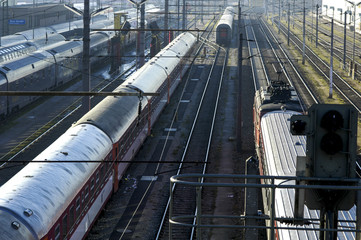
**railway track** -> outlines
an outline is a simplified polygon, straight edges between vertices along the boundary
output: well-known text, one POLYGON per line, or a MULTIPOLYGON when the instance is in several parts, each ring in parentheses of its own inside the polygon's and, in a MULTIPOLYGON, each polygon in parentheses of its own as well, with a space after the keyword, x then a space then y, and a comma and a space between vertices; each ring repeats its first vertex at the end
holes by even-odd
MULTIPOLYGON (((337 72, 333 71, 333 82, 332 86, 340 95, 342 99, 355 107, 360 114, 361 112, 361 94, 354 88, 341 76, 337 72)), ((330 68, 329 64, 323 60, 310 48, 307 45, 305 48, 305 56, 310 63, 316 71, 318 71, 320 75, 324 77, 324 81, 330 82, 329 73, 330 75, 330 68)), ((302 46, 303 42, 300 38, 292 33, 290 33, 290 40, 301 53, 302 51, 302 46)), ((281 23, 281 31, 283 35, 287 36, 287 28, 281 23)))
MULTIPOLYGON (((268 27, 262 20, 255 18, 249 18, 248 21, 246 31, 252 33, 251 35, 247 34, 247 39, 254 39, 257 43, 257 44, 263 51, 258 50, 258 56, 264 60, 259 62, 257 66, 253 66, 254 62, 251 60, 252 69, 257 69, 258 74, 260 71, 259 63, 263 68, 262 72, 265 74, 268 81, 266 86, 262 84, 263 78, 260 80, 255 80, 255 89, 258 89, 261 85, 265 90, 270 81, 278 81, 282 80, 295 87, 298 94, 302 100, 301 105, 305 109, 313 104, 318 102, 317 98, 308 85, 307 82, 297 68, 275 36, 268 27), (260 41, 257 39, 263 39, 260 41)), ((254 76, 258 75, 254 71, 254 76)))
MULTIPOLYGON (((188 137, 186 145, 176 174, 191 173, 205 173, 209 156, 219 99, 228 53, 223 49, 218 49, 215 59, 210 72, 207 78, 207 81, 201 97, 197 111, 193 121, 192 127, 188 137), (199 162, 199 165, 194 165, 194 161, 199 162), (204 139, 200 143, 199 139, 204 139)), ((195 206, 195 197, 196 195, 194 189, 177 189, 177 187, 171 190, 174 194, 173 207, 175 215, 191 215, 195 216, 197 210, 195 206)), ((168 223, 169 217, 169 199, 163 214, 163 220, 158 232, 156 239, 164 239, 170 236, 174 239, 191 239, 194 235, 194 228, 175 226, 172 228, 172 232, 170 232, 168 223)), ((195 224, 193 218, 189 218, 187 222, 189 224, 195 224)))
MULTIPOLYGON (((194 155, 201 150, 194 150, 190 161, 188 156, 187 162, 179 166, 181 156, 181 152, 186 141, 185 137, 192 131, 197 140, 192 145, 204 149, 203 143, 207 143, 209 137, 203 136, 206 132, 202 130, 208 126, 211 112, 202 108, 196 109, 203 95, 203 106, 212 105, 207 98, 214 98, 214 94, 206 95, 200 91, 208 85, 208 91, 216 89, 215 79, 219 79, 220 69, 225 63, 215 62, 216 50, 213 45, 209 45, 206 41, 216 22, 211 20, 211 24, 207 24, 207 32, 203 32, 199 39, 200 44, 187 79, 183 80, 172 98, 170 106, 165 109, 158 122, 168 122, 159 128, 155 126, 152 131, 151 142, 147 144, 134 160, 138 164, 132 164, 127 177, 121 181, 119 193, 113 199, 122 199, 121 209, 118 201, 110 202, 104 214, 90 233, 88 239, 130 239, 136 236, 143 238, 153 238, 157 235, 156 231, 162 219, 162 208, 166 208, 169 185, 169 178, 176 173, 179 168, 198 173, 203 168, 202 159, 194 155), (192 127, 190 118, 196 117, 192 114, 198 115, 198 124, 192 127), (211 71, 204 61, 215 61, 211 71), (147 226, 142 225, 144 221, 149 222, 147 226), (112 218, 114 215, 120 216, 116 219, 112 218), (129 174, 135 174, 139 177, 133 176, 129 174), (208 114, 205 118, 204 111, 208 114), (207 44, 207 50, 203 49, 207 44), (212 76, 211 81, 207 79, 212 76), (216 71, 218 75, 214 77, 216 71), (205 75, 209 76, 204 79, 205 75)), ((159 232, 159 238, 166 237, 163 229, 163 233, 159 232)), ((186 196, 191 197, 191 193, 186 196)), ((164 222, 169 221, 164 218, 164 222)))
MULTIPOLYGON (((349 65, 349 61, 352 61, 352 57, 348 57, 353 54, 353 33, 351 37, 350 34, 351 31, 346 29, 346 50, 344 47, 345 40, 344 31, 344 25, 335 20, 334 25, 335 29, 334 40, 334 55, 342 64, 345 59, 345 65, 349 65), (341 37, 336 31, 340 32, 341 29, 343 36, 341 37), (343 54, 346 53, 346 55, 343 54)), ((331 21, 327 20, 323 21, 320 17, 319 22, 318 32, 319 30, 318 39, 318 45, 328 50, 330 49, 330 29, 331 21), (328 24, 328 28, 324 27, 328 24)), ((306 31, 307 36, 309 36, 313 39, 316 39, 316 35, 313 30, 312 26, 312 22, 310 23, 309 19, 306 19, 306 23, 308 27, 306 31), (311 27, 312 31, 309 30, 311 27)), ((355 56, 360 56, 359 42, 356 34, 355 43, 355 56)), ((299 23, 295 23, 300 29, 302 28, 299 23)), ((360 65, 357 58, 355 58, 356 64, 360 65)), ((345 71, 347 68, 346 66, 341 66, 345 71)), ((361 70, 358 70, 357 73, 359 75, 361 74, 361 70)))

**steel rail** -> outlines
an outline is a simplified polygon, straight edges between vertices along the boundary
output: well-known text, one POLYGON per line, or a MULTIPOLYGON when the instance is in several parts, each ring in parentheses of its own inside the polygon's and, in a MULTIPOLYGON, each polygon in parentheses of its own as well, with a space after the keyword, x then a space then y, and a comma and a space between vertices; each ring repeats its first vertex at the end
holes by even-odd
MULTIPOLYGON (((154 184, 155 180, 152 179, 149 183, 147 187, 135 209, 123 230, 120 237, 119 236, 119 240, 123 238, 126 233, 136 214, 139 209, 144 201, 146 196, 150 190, 152 185, 154 184)), ((160 160, 156 163, 158 163, 155 171, 154 174, 155 175, 159 174, 159 168, 160 164, 165 163, 165 161, 161 161, 165 153, 167 143, 168 143, 170 136, 170 132, 168 132, 160 155, 159 158, 160 160)), ((202 43, 197 50, 195 54, 191 64, 191 69, 188 71, 192 72, 191 71, 194 65, 193 64, 196 58, 199 54, 205 43, 202 43)), ((171 121, 169 129, 170 127, 171 129, 176 120, 176 115, 174 115, 171 121)), ((182 97, 181 96, 180 99, 177 104, 176 111, 177 112, 180 106, 182 97)), ((165 215, 163 215, 160 225, 161 227, 164 223, 165 219, 165 215)), ((190 81, 190 76, 188 75, 186 82, 186 83, 190 81)), ((161 229, 157 232, 157 238, 158 240, 159 236, 161 229)), ((185 87, 181 95, 182 96, 185 94, 185 87)), ((210 23, 207 27, 207 28, 212 25, 210 23)), ((212 32, 210 31, 209 30, 208 35, 212 32)), ((206 33, 208 32, 204 31, 202 32, 206 33)), ((166 210, 168 206, 168 204, 167 203, 166 210)))
MULTIPOLYGON (((356 105, 340 88, 337 84, 334 78, 333 85, 344 98, 352 105, 356 108, 359 113, 361 113, 361 108, 356 105)), ((361 95, 340 76, 334 71, 333 72, 341 82, 347 86, 352 92, 360 98, 361 98, 361 95)), ((314 62, 308 54, 306 54, 307 59, 311 62, 314 67, 316 67, 319 72, 329 81, 329 77, 326 74, 322 69, 320 69, 319 65, 314 62)), ((328 69, 329 69, 329 67, 327 63, 326 63, 319 57, 307 46, 306 45, 306 49, 319 61, 328 69)), ((301 51, 303 51, 301 49, 296 42, 291 39, 291 40, 297 48, 301 51)), ((297 36, 292 33, 293 36, 299 41, 301 41, 297 36)), ((282 29, 281 29, 284 34, 286 34, 286 32, 282 29)), ((282 27, 284 27, 283 24, 282 27)))
MULTIPOLYGON (((255 72, 254 60, 252 56, 253 56, 259 53, 253 54, 251 50, 252 49, 250 41, 247 41, 248 47, 249 58, 250 57, 251 57, 250 61, 251 65, 253 81, 254 85, 254 90, 257 91, 260 87, 258 81, 256 81, 257 78, 255 72)), ((245 29, 246 35, 246 39, 251 39, 249 38, 248 29, 248 25, 247 23, 245 29)), ((245 20, 246 22, 246 19, 245 20)))
MULTIPOLYGON (((282 46, 283 45, 279 45, 279 49, 280 49, 287 60, 289 65, 302 83, 305 88, 315 103, 319 103, 319 101, 306 82, 304 78, 303 78, 293 62, 288 55, 282 46)), ((263 17, 262 20, 261 20, 264 26, 266 27, 268 31, 275 41, 277 40, 275 35, 274 34, 270 29, 268 25, 265 23, 263 17)), ((265 33, 263 26, 261 26, 262 29, 265 33)), ((293 84, 291 81, 290 83, 293 85, 293 84)), ((268 37, 267 38, 267 40, 269 40, 268 37)), ((298 96, 300 95, 298 94, 297 94, 298 96)), ((265 35, 267 36, 267 34, 265 35)), ((288 75, 288 72, 287 73, 288 75)))

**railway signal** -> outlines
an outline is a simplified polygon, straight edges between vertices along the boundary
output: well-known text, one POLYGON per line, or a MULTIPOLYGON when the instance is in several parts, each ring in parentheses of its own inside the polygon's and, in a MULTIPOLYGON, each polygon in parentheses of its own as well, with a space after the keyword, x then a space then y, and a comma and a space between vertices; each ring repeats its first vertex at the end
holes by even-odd
MULTIPOLYGON (((342 179, 356 178, 355 166, 356 164, 357 132, 357 126, 358 114, 355 108, 349 105, 321 104, 317 104, 310 107, 308 111, 308 115, 295 115, 291 117, 291 133, 294 135, 307 135, 307 148, 305 161, 306 167, 306 177, 323 178, 327 178, 336 179, 328 182, 320 181, 307 182, 308 185, 345 185, 342 179)), ((354 204, 355 195, 353 191, 332 190, 326 190, 317 189, 313 190, 306 190, 306 205, 312 209, 328 209, 349 210, 354 204)))

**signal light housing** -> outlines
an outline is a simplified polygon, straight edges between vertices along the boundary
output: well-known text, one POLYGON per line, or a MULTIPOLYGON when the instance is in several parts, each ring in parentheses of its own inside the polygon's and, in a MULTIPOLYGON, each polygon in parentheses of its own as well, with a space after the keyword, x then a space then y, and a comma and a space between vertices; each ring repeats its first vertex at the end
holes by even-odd
MULTIPOLYGON (((317 104, 310 107, 308 111, 308 115, 295 115, 291 117, 290 131, 294 135, 307 135, 307 146, 305 168, 307 173, 306 177, 325 178, 333 178, 332 184, 337 185, 343 185, 342 179, 355 178, 356 172, 357 130, 358 113, 354 107, 350 105, 322 104, 317 104)), ((354 204, 355 195, 354 191, 332 190, 319 190, 306 190, 306 205, 311 209, 321 209, 326 206, 335 206, 335 209, 342 210, 349 210, 354 204)), ((326 184, 324 182, 314 181, 307 183, 310 185, 326 184)))

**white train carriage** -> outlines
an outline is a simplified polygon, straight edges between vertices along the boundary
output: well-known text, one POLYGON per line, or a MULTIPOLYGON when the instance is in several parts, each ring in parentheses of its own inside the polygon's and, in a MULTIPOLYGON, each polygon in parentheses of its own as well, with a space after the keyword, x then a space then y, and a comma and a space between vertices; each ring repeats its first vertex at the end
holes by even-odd
MULTIPOLYGON (((293 136, 290 132, 290 119, 292 115, 301 113, 285 110, 267 112, 261 119, 260 128, 261 132, 259 161, 260 165, 260 172, 262 175, 279 176, 295 176, 296 172, 296 162, 297 156, 306 156, 306 136, 293 136)), ((277 188, 275 194, 275 218, 287 217, 294 218, 293 214, 295 193, 295 189, 285 189, 277 188)), ((297 230, 279 229, 274 232, 277 239, 288 239, 292 240, 299 239, 319 239, 319 232, 312 230, 297 230)), ((339 211, 340 229, 355 229, 356 225, 353 221, 356 219, 355 207, 348 211, 339 211)), ((270 215, 271 207, 271 189, 264 188, 262 192, 265 214, 270 215)), ((304 218, 320 219, 320 215, 319 211, 313 210, 309 210, 305 204, 304 209, 304 218)), ((339 231, 338 234, 338 239, 355 239, 355 233, 339 231)), ((302 228, 320 228, 319 222, 315 221, 311 224, 302 228)), ((277 227, 290 227, 290 225, 276 221, 272 224, 277 227)), ((294 181, 287 181, 287 185, 295 184, 294 181)), ((280 179, 274 184, 282 184, 280 179)), ((271 226, 270 220, 266 226, 271 226)), ((272 233, 269 230, 268 235, 272 233)))
POLYGON ((233 7, 227 7, 224 12, 216 27, 216 43, 221 45, 228 46, 229 46, 230 43, 232 39, 233 23, 234 11, 233 7))
POLYGON ((139 96, 107 97, 74 125, 64 134, 34 159, 41 161, 29 163, 26 167, 0 188, 0 231, 5 239, 84 239, 91 226, 111 195, 118 187, 118 182, 132 158, 142 144, 152 125, 167 101, 161 101, 167 99, 177 83, 177 80, 183 69, 180 65, 187 63, 189 53, 197 40, 191 33, 184 33, 179 36, 150 62, 144 65, 141 69, 115 90, 125 92, 158 92, 159 96, 138 99, 139 96), (168 56, 165 60, 161 56, 168 56))

